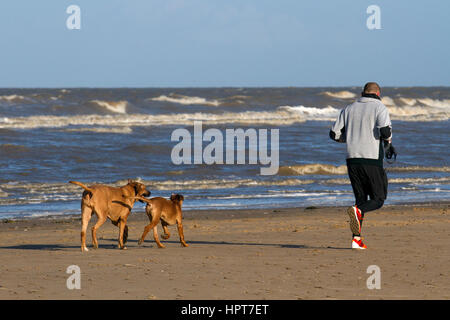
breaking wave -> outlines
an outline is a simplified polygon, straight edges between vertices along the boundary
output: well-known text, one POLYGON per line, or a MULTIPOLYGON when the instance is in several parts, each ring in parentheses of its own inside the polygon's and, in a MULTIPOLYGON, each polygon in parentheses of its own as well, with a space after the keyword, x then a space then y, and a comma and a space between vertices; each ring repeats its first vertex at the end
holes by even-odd
MULTIPOLYGON (((450 177, 444 177, 436 178, 388 178, 389 184, 407 184, 416 186, 419 185, 431 185, 438 184, 442 185, 446 184, 450 184, 450 177)), ((339 178, 337 179, 325 179, 321 181, 322 184, 333 185, 342 185, 349 184, 350 180, 347 178, 339 178)))
POLYGON ((287 176, 310 175, 342 175, 347 174, 347 168, 345 165, 337 166, 326 164, 307 164, 303 165, 284 166, 280 167, 278 174, 287 176))
POLYGON ((325 108, 306 107, 302 106, 282 106, 278 108, 281 110, 285 110, 294 114, 299 114, 307 120, 321 120, 325 121, 326 120, 331 121, 336 119, 339 114, 340 110, 329 106, 325 108))
MULTIPOLYGON (((248 178, 234 179, 223 179, 201 179, 179 180, 147 181, 140 179, 136 180, 146 185, 149 190, 166 191, 174 192, 176 190, 208 190, 245 188, 264 187, 268 193, 267 187, 292 187, 288 190, 276 190, 271 192, 281 192, 280 194, 300 192, 304 192, 304 189, 291 189, 297 186, 301 188, 306 185, 348 185, 350 182, 348 178, 320 179, 303 179, 293 178, 266 180, 260 180, 248 178)), ((67 201, 80 200, 83 189, 75 185, 67 183, 24 183, 14 182, 0 184, 0 205, 34 204, 55 201, 67 201)), ((421 186, 450 185, 450 177, 429 178, 413 177, 407 177, 405 178, 389 178, 389 184, 406 184, 410 187, 416 188, 421 186)), ((127 184, 127 180, 121 180, 114 183, 109 183, 106 185, 115 186, 122 186, 127 184)), ((337 193, 345 191, 333 189, 325 192, 337 193)), ((89 186, 95 184, 95 182, 90 183, 85 181, 81 181, 89 186)), ((339 173, 341 167, 335 167, 339 173)), ((230 195, 230 197, 236 197, 236 195, 230 195)))
MULTIPOLYGON (((278 175, 290 176, 313 175, 347 175, 347 169, 346 165, 336 166, 328 164, 321 164, 317 163, 315 164, 296 165, 290 166, 283 166, 279 168, 278 175)), ((392 167, 386 168, 386 171, 391 172, 450 172, 450 167, 446 166, 439 167, 415 166, 408 166, 404 167, 392 167)))
MULTIPOLYGON (((129 127, 136 126, 188 125, 192 125, 194 121, 202 121, 208 125, 234 123, 239 124, 258 125, 262 124, 271 125, 288 125, 308 121, 334 121, 341 110, 330 106, 322 108, 300 106, 281 106, 273 111, 253 111, 214 113, 205 113, 201 112, 172 114, 126 114, 126 108, 128 103, 124 101, 112 102, 93 100, 97 105, 119 115, 110 114, 106 115, 97 114, 66 116, 53 116, 49 115, 22 117, 6 117, 0 118, 0 128, 11 129, 26 129, 77 126, 129 127)), ((387 105, 393 120, 410 121, 441 121, 448 120, 450 115, 450 104, 447 105, 447 100, 430 100, 418 99, 422 102, 435 107, 421 105, 405 106, 387 105)))
MULTIPOLYGON (((405 102, 403 97, 395 100, 389 97, 383 97, 382 101, 387 107, 389 111, 391 119, 403 121, 445 121, 449 119, 450 115, 450 100, 416 99, 412 99, 405 102)), ((281 106, 280 109, 299 114, 307 120, 326 121, 335 121, 341 110, 330 106, 324 108, 306 107, 300 105, 298 106, 281 106)))
POLYGON ((0 189, 0 198, 4 198, 8 197, 8 193, 7 193, 0 189))
POLYGON ((129 134, 133 133, 133 130, 129 127, 83 127, 81 128, 67 128, 62 130, 62 131, 69 132, 85 132, 104 133, 112 133, 125 134, 129 134))
POLYGON ((348 91, 344 91, 334 92, 326 91, 321 93, 322 94, 333 98, 342 99, 352 99, 356 97, 356 94, 348 91))
POLYGON ((126 111, 128 103, 127 101, 107 101, 95 100, 90 101, 114 113, 126 114, 126 111))
POLYGON ((204 98, 200 97, 184 96, 185 95, 173 94, 172 93, 168 95, 170 96, 162 95, 160 96, 155 98, 151 98, 150 100, 155 101, 167 102, 180 104, 185 105, 200 105, 215 106, 219 106, 221 103, 217 100, 208 100, 204 98))
POLYGON ((392 119, 396 120, 411 121, 444 121, 449 119, 450 113, 450 99, 441 100, 428 98, 417 98, 419 99, 401 97, 397 98, 393 98, 386 96, 382 98, 382 102, 386 105, 389 110, 392 119))
POLYGON ((24 101, 22 100, 27 100, 27 98, 23 96, 14 94, 12 95, 4 95, 0 96, 0 101, 15 102, 24 101))
POLYGON ((256 125, 260 124, 275 125, 290 125, 296 123, 304 122, 305 120, 301 114, 284 109, 279 108, 275 111, 249 111, 237 113, 227 112, 221 114, 199 113, 167 114, 156 115, 140 114, 114 115, 98 115, 94 114, 88 115, 66 116, 32 116, 28 117, 0 118, 0 128, 11 129, 55 128, 73 126, 93 126, 120 127, 143 126, 180 125, 192 125, 194 121, 202 121, 206 124, 224 124, 228 123, 249 124, 256 125))
MULTIPOLYGON (((67 183, 4 183, 0 185, 0 205, 7 205, 31 203, 39 203, 51 201, 64 201, 79 200, 83 189, 75 185, 67 183), (13 194, 20 193, 20 196, 8 198, 8 194, 13 194)), ((314 180, 287 179, 283 180, 263 181, 252 179, 219 179, 179 180, 147 181, 138 179, 136 180, 146 185, 149 190, 168 191, 179 190, 232 189, 240 187, 271 186, 286 186, 312 184, 314 180)), ((118 187, 128 184, 126 180, 121 180, 107 185, 118 187)), ((97 183, 82 182, 89 186, 97 183)))

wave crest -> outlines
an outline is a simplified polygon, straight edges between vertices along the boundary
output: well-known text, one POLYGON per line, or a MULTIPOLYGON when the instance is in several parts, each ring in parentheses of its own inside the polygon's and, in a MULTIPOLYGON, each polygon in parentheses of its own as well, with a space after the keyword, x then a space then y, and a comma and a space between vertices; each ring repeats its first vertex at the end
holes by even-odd
POLYGON ((13 129, 24 129, 47 128, 74 126, 94 126, 117 127, 146 126, 177 125, 192 125, 194 121, 202 121, 206 124, 224 124, 228 123, 249 124, 256 125, 260 124, 275 125, 289 125, 306 121, 301 114, 282 109, 278 109, 274 111, 249 111, 236 113, 230 112, 226 112, 221 114, 201 113, 165 114, 157 115, 140 114, 114 115, 94 115, 60 116, 38 116, 7 118, 0 118, 0 128, 13 129))
POLYGON ((330 106, 323 108, 307 107, 301 106, 280 106, 279 109, 287 111, 294 114, 297 114, 303 117, 307 120, 325 120, 332 121, 336 119, 339 114, 340 110, 330 106))
POLYGON ((327 91, 320 93, 322 94, 333 98, 342 99, 351 99, 356 97, 356 94, 349 91, 345 91, 344 89, 344 91, 334 92, 327 91))
POLYGON ((125 114, 128 103, 127 101, 109 101, 95 100, 90 101, 114 113, 116 113, 125 114))
POLYGON ((19 95, 14 94, 12 95, 4 95, 0 96, 0 101, 15 102, 17 102, 22 101, 27 99, 26 97, 19 95))
MULTIPOLYGON (((317 163, 315 164, 296 165, 288 166, 283 166, 279 168, 279 175, 289 176, 312 175, 347 175, 347 165, 336 166, 328 164, 323 164, 317 163)), ((386 168, 386 171, 391 172, 450 172, 450 167, 448 166, 437 167, 429 166, 407 166, 403 167, 390 167, 386 168)))
POLYGON ((449 119, 450 113, 450 99, 438 100, 440 99, 422 98, 418 98, 418 99, 402 97, 393 99, 387 96, 382 98, 382 102, 386 105, 391 115, 391 118, 395 120, 412 121, 444 121, 449 119))
POLYGON ((342 175, 347 174, 347 168, 345 165, 337 166, 326 164, 307 164, 303 165, 284 166, 280 167, 278 174, 281 175, 291 176, 293 175, 297 176, 298 175, 342 175))
POLYGON ((221 103, 217 100, 208 100, 204 98, 200 97, 186 96, 172 93, 168 95, 169 96, 164 95, 154 98, 149 99, 153 101, 167 102, 180 104, 185 105, 200 105, 215 106, 219 106, 221 103))
POLYGON ((60 131, 71 132, 85 132, 104 133, 110 133, 125 134, 129 134, 133 133, 133 130, 129 127, 84 127, 80 128, 67 128, 60 131))

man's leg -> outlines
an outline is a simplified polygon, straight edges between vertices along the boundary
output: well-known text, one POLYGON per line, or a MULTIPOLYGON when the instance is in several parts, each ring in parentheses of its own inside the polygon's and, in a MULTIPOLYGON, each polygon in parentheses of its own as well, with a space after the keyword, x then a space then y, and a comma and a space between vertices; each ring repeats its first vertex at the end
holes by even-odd
POLYGON ((353 234, 353 237, 359 237, 361 231, 362 223, 364 216, 364 211, 361 210, 360 207, 365 205, 368 201, 368 197, 370 189, 367 188, 367 178, 364 169, 362 165, 347 165, 349 178, 350 179, 355 199, 356 206, 349 208, 347 212, 350 218, 350 228, 353 234))
POLYGON ((369 193, 366 186, 365 180, 365 173, 361 165, 347 165, 348 170, 348 174, 352 187, 355 198, 355 202, 358 207, 365 204, 368 200, 369 193))
POLYGON ((372 197, 370 200, 359 206, 358 207, 363 213, 363 214, 367 212, 376 210, 382 207, 384 203, 384 200, 377 198, 372 199, 372 197))
POLYGON ((364 213, 371 211, 376 210, 382 207, 387 196, 387 187, 388 185, 386 173, 382 167, 374 166, 363 166, 363 169, 367 178, 367 182, 368 192, 370 200, 358 205, 358 208, 364 213))

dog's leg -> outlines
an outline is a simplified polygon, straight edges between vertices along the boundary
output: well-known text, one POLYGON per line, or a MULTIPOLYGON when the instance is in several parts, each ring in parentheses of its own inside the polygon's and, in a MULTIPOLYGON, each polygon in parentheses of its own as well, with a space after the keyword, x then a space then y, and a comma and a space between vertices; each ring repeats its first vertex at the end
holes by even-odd
POLYGON ((86 233, 88 225, 89 222, 92 215, 92 209, 84 206, 83 208, 82 206, 82 219, 81 238, 81 252, 88 251, 88 250, 86 246, 86 233))
POLYGON ((119 230, 120 228, 119 235, 119 242, 118 246, 120 250, 121 249, 126 250, 127 249, 124 245, 124 236, 125 230, 126 228, 128 233, 128 230, 126 224, 126 220, 124 220, 120 219, 119 224, 119 230))
POLYGON ((158 222, 156 221, 152 221, 151 223, 147 225, 144 229, 144 231, 138 243, 138 245, 141 245, 143 243, 146 236, 148 232, 156 226, 158 222))
POLYGON ((170 233, 168 229, 168 224, 165 222, 161 220, 161 224, 163 228, 164 232, 165 233, 161 235, 162 238, 166 240, 170 238, 170 233))
POLYGON ((123 236, 123 244, 125 245, 127 243, 128 235, 128 227, 129 226, 125 225, 123 236))
POLYGON ((188 247, 189 245, 185 242, 184 238, 184 234, 183 229, 182 222, 181 220, 177 220, 177 226, 180 239, 181 245, 184 247, 188 247))
POLYGON ((156 224, 153 229, 153 231, 154 239, 159 248, 165 248, 165 246, 160 242, 157 231, 157 224, 156 224))
POLYGON ((96 250, 98 247, 98 243, 96 235, 96 231, 100 228, 100 226, 104 224, 107 218, 106 219, 106 215, 101 214, 97 213, 98 220, 96 224, 92 227, 92 238, 93 246, 96 250))

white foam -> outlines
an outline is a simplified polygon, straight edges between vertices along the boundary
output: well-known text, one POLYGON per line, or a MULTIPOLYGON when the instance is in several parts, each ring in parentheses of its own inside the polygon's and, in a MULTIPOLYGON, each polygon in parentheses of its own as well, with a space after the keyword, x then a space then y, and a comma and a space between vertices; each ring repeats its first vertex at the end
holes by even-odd
POLYGON ((279 107, 281 110, 285 110, 292 113, 297 113, 303 117, 307 120, 335 120, 338 115, 340 110, 329 106, 325 108, 305 107, 301 105, 299 106, 283 106, 279 107))
POLYGON ((424 105, 435 108, 450 110, 450 99, 439 100, 437 99, 423 98, 425 99, 417 99, 418 102, 424 105))
MULTIPOLYGON (((314 163, 312 164, 308 164, 285 166, 281 166, 279 169, 279 175, 293 176, 302 175, 347 175, 347 165, 336 166, 329 164, 314 163)), ((395 166, 387 168, 387 172, 450 172, 450 167, 448 166, 435 167, 429 166, 411 166, 399 167, 395 166)))
POLYGON ((412 106, 416 104, 416 99, 411 98, 407 98, 401 97, 403 98, 399 98, 398 101, 403 105, 412 106))
POLYGON ((394 120, 409 121, 445 121, 449 119, 450 115, 450 108, 444 109, 434 108, 419 106, 401 106, 403 107, 395 106, 387 106, 392 119, 394 120))
MULTIPOLYGON (((180 190, 200 190, 233 189, 241 187, 262 187, 265 191, 272 186, 282 186, 299 187, 310 184, 333 185, 347 185, 350 183, 348 178, 327 179, 300 179, 294 178, 280 179, 278 177, 271 180, 260 180, 248 178, 234 179, 229 178, 221 179, 204 179, 149 181, 138 179, 136 180, 146 185, 149 190, 167 191, 180 190)), ((12 205, 21 204, 42 203, 52 201, 69 201, 80 200, 83 189, 78 186, 68 183, 37 183, 12 182, 0 184, 0 205, 12 205), (5 198, 9 196, 20 192, 20 196, 15 196, 12 198, 5 198)), ((394 184, 408 184, 408 187, 417 186, 442 186, 450 184, 450 177, 440 177, 424 178, 418 177, 412 178, 409 177, 405 178, 389 178, 389 183, 394 184)), ((305 196, 320 196, 324 193, 307 192, 303 189, 297 187, 297 190, 289 190, 287 191, 275 190, 269 193, 272 195, 265 195, 262 197, 272 197, 280 195, 284 197, 305 196)), ((252 198, 255 196, 245 195, 229 195, 224 194, 223 199, 227 197, 234 198, 252 198)), ((107 185, 116 186, 122 186, 127 184, 127 180, 121 180, 107 185)), ((331 193, 336 194, 349 193, 346 191, 338 190, 334 191, 326 190, 325 193, 329 194, 331 193)), ((344 166, 338 167, 332 166, 337 172, 334 174, 342 174, 344 166)), ((97 184, 97 182, 82 181, 87 185, 97 184)))
POLYGON ((175 125, 193 125, 193 121, 202 121, 206 124, 223 124, 227 123, 248 124, 289 125, 306 121, 300 113, 284 110, 280 108, 274 111, 266 111, 256 112, 250 111, 237 113, 227 112, 221 114, 199 113, 166 114, 158 115, 138 114, 114 115, 94 115, 60 116, 41 116, 19 117, 6 118, 0 119, 0 128, 34 129, 37 128, 54 128, 72 126, 94 126, 117 127, 148 126, 175 125))
MULTIPOLYGON (((449 119, 450 115, 450 99, 443 99, 443 100, 427 98, 410 98, 404 97, 392 98, 388 96, 384 96, 381 100, 388 108, 392 119, 404 121, 445 121, 449 119)), ((291 107, 304 114, 307 116, 307 120, 335 120, 339 111, 329 106, 326 108, 307 108, 302 111, 303 106, 291 107)), ((341 99, 353 98, 357 95, 347 91, 333 92, 327 92, 322 93, 322 94, 341 99)))
POLYGON ((381 98, 382 103, 387 106, 390 105, 395 105, 394 100, 388 96, 385 96, 381 98))
POLYGON ((334 92, 326 91, 322 93, 321 94, 329 96, 334 98, 341 99, 351 99, 356 97, 356 94, 348 91, 344 91, 334 92))
POLYGON ((95 100, 90 101, 100 106, 105 108, 110 111, 116 113, 125 114, 128 103, 127 101, 107 101, 95 100))
POLYGON ((63 129, 63 131, 68 132, 85 132, 104 133, 110 133, 129 134, 133 132, 133 130, 129 127, 83 127, 79 128, 73 128, 63 129))
POLYGON ((12 95, 6 95, 0 96, 0 100, 8 101, 9 102, 25 100, 26 98, 23 96, 14 94, 12 95))
POLYGON ((316 181, 309 179, 295 179, 289 178, 287 179, 278 179, 265 181, 252 179, 206 179, 184 180, 147 181, 140 181, 153 190, 172 190, 176 189, 191 190, 214 189, 232 189, 240 187, 270 186, 297 186, 311 184, 316 181))
MULTIPOLYGON (((416 186, 419 185, 434 185, 432 184, 446 185, 450 184, 450 177, 442 177, 438 178, 389 178, 388 181, 391 184, 408 184, 416 186)), ((350 180, 347 178, 341 178, 337 179, 325 179, 320 182, 324 184, 340 185, 349 184, 350 180)))
MULTIPOLYGON (((0 198, 0 205, 26 204, 29 203, 41 203, 51 201, 68 201, 79 200, 82 193, 83 189, 75 185, 68 183, 5 183, 0 185, 1 189, 0 198), (8 192, 12 194, 20 192, 21 196, 10 198, 2 198, 8 196, 8 192)), ((138 179, 137 181, 145 184, 149 190, 156 190, 160 191, 173 190, 203 190, 226 189, 232 189, 244 186, 291 186, 309 184, 315 182, 311 180, 289 179, 266 181, 260 181, 253 179, 203 179, 181 180, 145 181, 138 179)), ((116 186, 116 187, 126 185, 128 181, 118 181, 107 185, 116 186)), ((95 184, 97 182, 84 182, 87 186, 95 184)))
MULTIPOLYGON (((321 193, 316 192, 308 193, 303 190, 295 190, 297 191, 287 193, 285 192, 281 192, 266 194, 251 194, 235 195, 225 196, 207 197, 207 199, 212 200, 218 200, 241 199, 247 199, 268 198, 276 198, 281 197, 285 198, 294 197, 315 197, 330 194, 330 192, 319 192, 321 193)), ((333 193, 334 194, 342 194, 340 193, 333 193)))
POLYGON ((448 120, 450 116, 450 99, 438 100, 440 99, 422 98, 414 99, 401 97, 396 100, 396 105, 392 106, 388 106, 390 112, 393 116, 393 119, 399 120, 422 121, 448 120))
POLYGON ((343 175, 347 174, 347 169, 346 165, 337 166, 326 164, 315 163, 313 164, 296 165, 288 166, 283 166, 279 168, 279 174, 282 175, 339 175, 343 175))
POLYGON ((429 185, 442 184, 442 185, 446 184, 450 184, 450 178, 448 177, 441 177, 439 178, 395 178, 389 179, 389 183, 407 183, 413 185, 429 185))
POLYGON ((4 198, 8 197, 8 193, 3 191, 4 190, 0 189, 0 198, 4 198))
POLYGON ((217 100, 208 100, 204 98, 200 97, 185 96, 183 95, 170 94, 169 96, 162 95, 158 97, 149 99, 155 101, 160 101, 174 103, 186 105, 198 105, 219 106, 221 103, 217 100))

